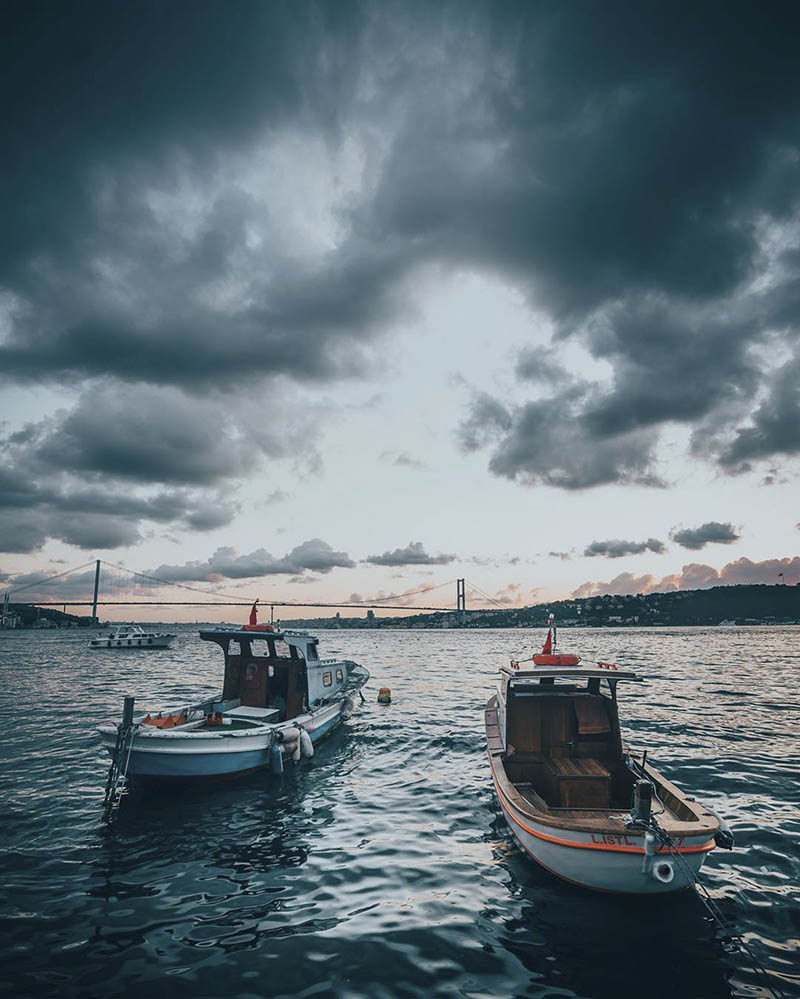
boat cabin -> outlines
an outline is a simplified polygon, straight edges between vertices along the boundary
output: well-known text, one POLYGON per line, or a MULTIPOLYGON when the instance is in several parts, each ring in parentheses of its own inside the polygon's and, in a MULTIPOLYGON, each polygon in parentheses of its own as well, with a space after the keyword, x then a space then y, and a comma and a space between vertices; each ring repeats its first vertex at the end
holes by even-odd
POLYGON ((509 780, 518 787, 527 787, 551 809, 593 809, 628 808, 635 778, 624 762, 616 697, 617 684, 620 680, 639 681, 634 673, 610 668, 578 667, 537 667, 523 671, 513 668, 502 669, 497 700, 497 715, 504 765, 509 780))
POLYGON ((257 709, 278 709, 280 722, 301 715, 344 686, 346 679, 346 666, 342 661, 320 659, 318 653, 318 639, 304 632, 272 629, 267 626, 253 628, 200 630, 201 639, 216 643, 222 648, 225 660, 222 702, 238 700, 242 707, 257 709))

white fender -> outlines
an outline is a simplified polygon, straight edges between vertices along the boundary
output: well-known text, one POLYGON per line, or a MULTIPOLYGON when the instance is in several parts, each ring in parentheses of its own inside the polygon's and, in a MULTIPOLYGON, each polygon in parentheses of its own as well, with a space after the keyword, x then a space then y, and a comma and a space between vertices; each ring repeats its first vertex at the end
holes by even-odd
POLYGON ((299 740, 293 740, 291 741, 282 743, 280 747, 283 755, 293 757, 299 745, 299 740))
POLYGON ((279 737, 283 743, 289 743, 294 742, 299 739, 300 731, 298 727, 289 727, 279 730, 279 737))
POLYGON ((309 758, 314 755, 314 750, 313 743, 309 734, 305 729, 301 729, 300 733, 299 742, 300 751, 304 757, 309 758))
POLYGON ((347 720, 352 716, 355 706, 354 702, 352 697, 349 696, 344 698, 341 710, 341 716, 343 720, 347 720))
POLYGON ((294 762, 299 762, 301 755, 300 741, 298 740, 295 744, 295 748, 292 753, 291 757, 294 762))

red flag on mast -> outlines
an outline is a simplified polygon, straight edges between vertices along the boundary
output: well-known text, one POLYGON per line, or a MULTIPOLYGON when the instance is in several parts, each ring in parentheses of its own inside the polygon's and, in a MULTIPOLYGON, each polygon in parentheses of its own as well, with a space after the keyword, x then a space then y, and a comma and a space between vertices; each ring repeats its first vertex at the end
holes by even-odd
POLYGON ((254 627, 257 623, 257 609, 258 599, 256 599, 252 606, 250 613, 249 620, 249 625, 254 627))
POLYGON ((549 627, 546 641, 542 649, 542 654, 550 654, 552 650, 552 629, 549 627))

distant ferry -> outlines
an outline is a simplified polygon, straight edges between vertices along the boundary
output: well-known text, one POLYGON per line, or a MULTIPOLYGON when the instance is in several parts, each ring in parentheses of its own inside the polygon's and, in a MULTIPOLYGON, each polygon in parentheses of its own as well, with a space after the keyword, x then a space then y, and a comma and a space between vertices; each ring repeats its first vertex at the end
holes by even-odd
POLYGON ((173 634, 146 632, 138 625, 119 625, 112 629, 107 636, 98 636, 90 641, 89 647, 96 649, 168 649, 177 636, 173 634))

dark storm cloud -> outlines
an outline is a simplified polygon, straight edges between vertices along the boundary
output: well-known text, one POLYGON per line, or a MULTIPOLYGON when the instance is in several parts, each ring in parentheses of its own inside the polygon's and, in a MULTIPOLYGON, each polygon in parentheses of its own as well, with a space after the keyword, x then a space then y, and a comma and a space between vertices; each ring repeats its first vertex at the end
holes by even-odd
POLYGON ((301 575, 306 571, 326 573, 337 567, 352 568, 356 563, 344 552, 338 552, 321 539, 315 537, 293 548, 287 555, 277 558, 263 548, 246 555, 238 555, 233 547, 221 547, 205 562, 193 561, 178 565, 163 564, 152 571, 152 575, 162 580, 174 582, 199 581, 218 581, 224 579, 243 579, 276 575, 301 575))
POLYGON ((283 246, 275 219, 282 209, 261 177, 259 198, 245 192, 238 176, 225 183, 223 166, 272 140, 277 132, 314 136, 334 146, 343 136, 339 114, 352 103, 362 19, 356 5, 301 2, 285 10, 269 5, 238 5, 233 12, 211 5, 146 3, 134 5, 87 3, 71 11, 21 4, 5 7, 6 51, 0 65, 6 92, 16 94, 6 128, 8 151, 3 175, 4 217, 15 238, 0 256, 0 281, 11 293, 12 334, 0 348, 0 370, 17 379, 43 380, 67 374, 76 379, 112 374, 121 379, 191 386, 282 373, 309 380, 355 374, 363 364, 356 340, 379 319, 402 307, 393 279, 410 262, 356 242, 318 264, 283 246), (198 217, 190 227, 176 214, 190 205, 198 217), (223 301, 229 283, 240 285, 234 301, 223 301), (262 232, 256 249, 249 242, 254 227, 262 232), (172 215, 159 202, 171 198, 172 215))
POLYGON ((700 550, 708 544, 713 543, 729 544, 739 540, 740 535, 731 523, 708 522, 696 528, 688 529, 676 529, 670 532, 670 538, 678 544, 687 549, 694 550, 700 550))
MULTIPOLYGON (((234 494, 239 480, 269 465, 270 460, 301 452, 313 462, 316 453, 307 439, 313 432, 315 413, 276 391, 271 394, 277 408, 265 422, 260 399, 245 400, 236 407, 219 398, 191 399, 175 388, 113 384, 88 386, 71 408, 26 425, 0 442, 0 551, 30 552, 41 548, 50 537, 87 549, 112 549, 137 542, 146 523, 203 532, 230 524, 239 507, 234 494)), ((272 501, 285 494, 275 489, 272 501)))
POLYGON ((239 436, 222 404, 201 405, 175 392, 142 387, 136 390, 115 388, 94 389, 84 394, 74 409, 62 417, 47 421, 38 428, 34 453, 38 460, 53 467, 75 472, 103 473, 140 482, 156 482, 205 486, 242 472, 248 461, 248 443, 239 436))
POLYGON ((638 542, 615 540, 593 542, 586 547, 583 554, 588 557, 598 557, 617 558, 649 551, 659 554, 663 554, 665 550, 664 544, 657 539, 651 538, 646 541, 638 542))
POLYGON ((630 429, 673 421, 690 422, 701 418, 719 406, 751 397, 759 381, 758 360, 747 353, 752 328, 668 309, 664 301, 621 303, 591 325, 587 337, 590 348, 595 356, 611 362, 614 373, 612 388, 605 395, 586 403, 581 419, 593 435, 602 436, 630 429))
POLYGON ((653 470, 656 435, 651 429, 626 431, 599 437, 587 430, 581 420, 581 406, 591 393, 589 384, 575 388, 571 396, 556 400, 544 399, 509 408, 487 395, 476 396, 469 415, 461 424, 458 434, 462 448, 468 451, 495 441, 489 467, 494 474, 531 485, 538 483, 573 490, 614 483, 661 485, 653 470))
POLYGON ((147 390, 138 397, 138 406, 128 407, 112 391, 94 393, 80 401, 74 409, 29 425, 0 443, 0 551, 25 553, 38 550, 51 538, 84 549, 112 549, 136 543, 146 523, 204 531, 229 524, 238 507, 229 495, 221 496, 217 487, 244 462, 244 448, 226 435, 224 422, 210 423, 203 434, 202 412, 194 411, 194 424, 180 408, 166 413, 147 390), (208 452, 219 459, 216 469, 207 457, 208 452), (158 415, 167 417, 164 424, 159 423, 158 415))
POLYGON ((333 123, 336 107, 352 76, 337 55, 349 32, 346 3, 334 10, 324 5, 297 2, 290 10, 279 5, 238 4, 231 10, 214 4, 176 3, 166 6, 153 0, 135 4, 88 2, 66 7, 22 2, 4 4, 2 27, 4 49, 0 69, 4 92, 16 95, 5 109, 8 144, 6 163, 6 200, 17 247, 5 262, 10 269, 35 251, 67 248, 83 237, 92 195, 90 172, 124 159, 130 167, 164 161, 173 150, 186 150, 212 159, 220 147, 248 144, 266 122, 279 123, 308 112, 321 122, 333 123))
POLYGON ((365 561, 370 564, 386 566, 427 565, 444 565, 455 561, 456 556, 452 554, 431 555, 426 552, 422 542, 410 542, 405 548, 398 548, 393 551, 386 551, 382 554, 369 556, 365 561))
MULTIPOLYGON (((798 211, 800 172, 795 6, 775 3, 767 15, 752 4, 626 4, 251 4, 146 4, 4 5, 0 70, 7 101, 0 203, 9 238, 0 252, 0 280, 9 331, 0 345, 0 371, 15 379, 118 379, 203 389, 271 374, 318 382, 368 371, 372 340, 412 307, 414 274, 427 263, 483 271, 521 289, 562 338, 575 337, 612 370, 608 384, 509 407, 487 396, 461 424, 462 445, 471 450, 493 444, 489 468, 499 476, 575 489, 615 482, 658 483, 656 452, 660 427, 676 420, 693 429, 693 450, 736 472, 763 458, 799 453, 792 386, 800 305, 789 248, 778 261, 767 252, 774 231, 787 232, 798 211), (313 252, 286 239, 283 198, 266 177, 250 188, 241 179, 260 148, 273 149, 284 134, 317 139, 337 178, 336 156, 350 141, 360 150, 359 182, 332 204, 333 232, 315 236, 313 252), (758 356, 770 336, 791 358, 775 373, 758 356)), ((516 369, 523 381, 565 390, 569 384, 552 355, 523 352, 516 369)), ((173 483, 201 474, 187 455, 174 468, 156 453, 153 474, 173 483)), ((77 467, 102 453, 70 448, 77 467)))
POLYGON ((740 471, 749 470, 751 462, 779 455, 792 455, 800 452, 800 359, 782 365, 770 380, 767 396, 752 413, 748 424, 737 429, 734 437, 720 455, 720 460, 724 466, 740 471))
POLYGON ((56 486, 32 484, 11 493, 0 494, 0 552, 29 553, 39 550, 51 538, 86 550, 118 548, 139 542, 141 528, 147 523, 168 527, 187 527, 200 531, 209 530, 230 523, 236 510, 236 505, 222 498, 213 503, 206 495, 188 490, 161 491, 146 495, 131 495, 130 487, 118 482, 110 482, 90 488, 77 487, 70 479, 65 484, 56 486))

